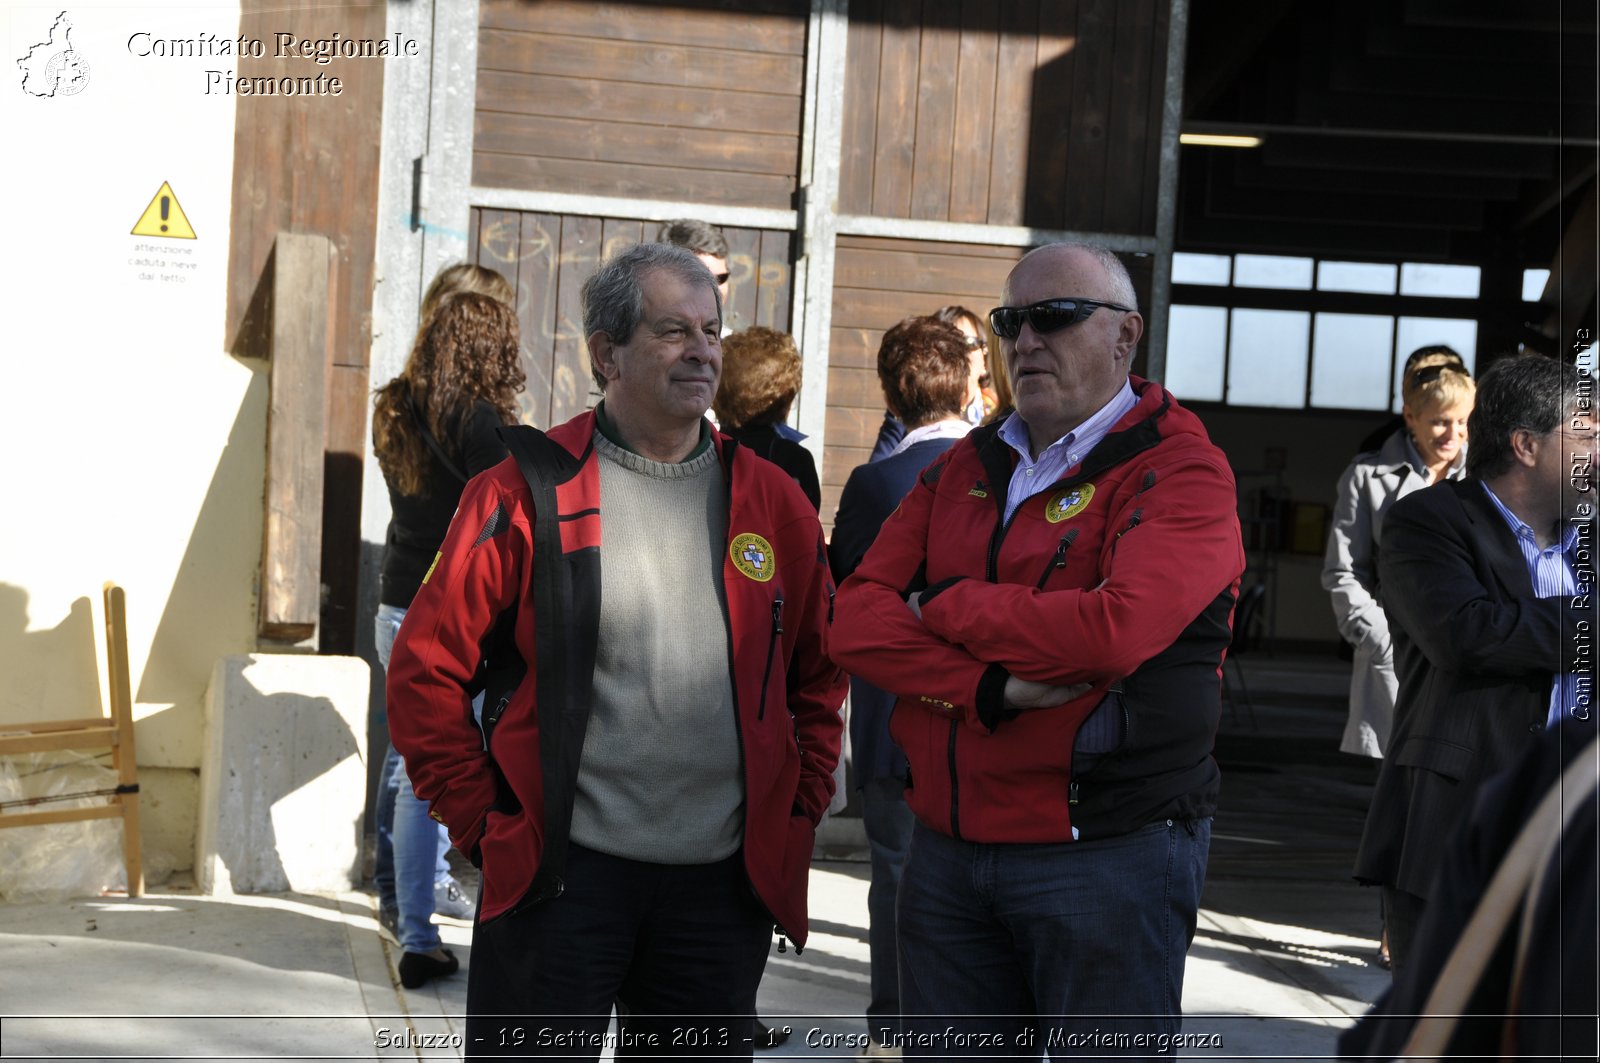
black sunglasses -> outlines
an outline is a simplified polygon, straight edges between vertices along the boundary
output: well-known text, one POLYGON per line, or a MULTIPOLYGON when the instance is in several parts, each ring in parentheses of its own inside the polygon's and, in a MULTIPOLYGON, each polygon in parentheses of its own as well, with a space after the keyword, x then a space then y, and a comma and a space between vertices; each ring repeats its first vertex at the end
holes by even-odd
POLYGON ((995 334, 1004 339, 1017 339, 1025 320, 1037 334, 1051 333, 1086 320, 1097 309, 1103 307, 1125 313, 1132 312, 1131 308, 1108 302, 1076 298, 1061 298, 1042 301, 1025 307, 999 307, 990 311, 989 320, 995 334))
POLYGON ((1440 379, 1444 372, 1448 370, 1466 376, 1470 376, 1465 367, 1464 363, 1450 363, 1427 366, 1410 372, 1409 380, 1412 387, 1432 382, 1440 379))

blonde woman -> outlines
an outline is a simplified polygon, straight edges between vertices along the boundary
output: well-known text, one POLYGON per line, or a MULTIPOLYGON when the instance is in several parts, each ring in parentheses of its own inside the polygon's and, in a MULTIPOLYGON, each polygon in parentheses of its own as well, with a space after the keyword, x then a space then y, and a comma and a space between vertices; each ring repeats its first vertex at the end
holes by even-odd
POLYGON ((1474 400, 1474 382, 1465 371, 1445 362, 1446 354, 1424 356, 1405 376, 1402 384, 1404 425, 1388 437, 1377 451, 1357 455, 1340 479, 1332 527, 1326 549, 1321 585, 1329 591, 1341 635, 1356 647, 1347 726, 1340 746, 1344 752, 1382 758, 1391 729, 1397 685, 1387 622, 1382 606, 1376 566, 1384 516, 1394 500, 1445 478, 1459 479, 1464 475, 1468 417, 1474 400))

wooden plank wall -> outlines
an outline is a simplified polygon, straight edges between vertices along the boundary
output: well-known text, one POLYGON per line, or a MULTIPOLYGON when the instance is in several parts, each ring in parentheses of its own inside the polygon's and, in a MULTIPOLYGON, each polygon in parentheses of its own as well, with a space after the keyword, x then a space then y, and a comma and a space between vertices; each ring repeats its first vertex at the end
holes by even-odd
POLYGON ((1160 116, 1164 87, 1169 0, 851 0, 839 204, 842 213, 931 220, 1150 235, 1155 232, 1160 116))
MULTIPOLYGON (((507 276, 516 290, 516 307, 521 327, 527 388, 520 400, 524 421, 542 428, 557 424, 591 406, 595 400, 582 326, 580 287, 604 258, 654 235, 659 223, 474 208, 469 232, 472 259, 507 276)), ((782 231, 724 228, 729 245, 730 290, 724 320, 735 331, 756 323, 785 331, 789 329, 792 285, 792 234, 782 231)))
MULTIPOLYGON (((238 96, 237 108, 225 344, 231 349, 278 232, 324 234, 333 244, 329 330, 330 361, 326 403, 328 440, 325 464, 321 578, 328 588, 320 630, 320 649, 330 653, 354 653, 360 545, 361 480, 364 460, 376 227, 384 62, 372 59, 335 59, 321 66, 296 58, 273 59, 270 46, 265 59, 241 58, 238 77, 327 75, 341 78, 341 96, 238 96)), ((387 22, 383 2, 328 6, 268 4, 261 0, 246 0, 239 32, 270 42, 279 31, 305 38, 383 38, 387 22)))
POLYGON ((844 236, 837 243, 829 358, 827 441, 822 469, 823 517, 831 528, 839 493, 851 470, 866 461, 884 415, 883 395, 876 375, 877 353, 884 332, 905 317, 932 313, 944 305, 963 305, 982 316, 996 304, 1005 277, 1025 249, 844 236))
MULTIPOLYGON (((962 305, 982 316, 999 303, 1005 278, 1026 249, 866 237, 844 236, 838 240, 829 357, 828 407, 825 455, 821 471, 824 521, 830 528, 840 491, 851 470, 867 460, 884 414, 882 390, 876 375, 876 356, 884 332, 907 316, 932 313, 944 305, 962 305)), ((1123 256, 1143 307, 1148 305, 1153 261, 1147 256, 1123 256)), ((1145 344, 1142 340, 1133 371, 1142 373, 1145 344)))
POLYGON ((798 182, 808 3, 804 0, 653 0, 599 4, 577 0, 485 0, 481 8, 473 164, 475 185, 786 209, 793 208, 798 182))

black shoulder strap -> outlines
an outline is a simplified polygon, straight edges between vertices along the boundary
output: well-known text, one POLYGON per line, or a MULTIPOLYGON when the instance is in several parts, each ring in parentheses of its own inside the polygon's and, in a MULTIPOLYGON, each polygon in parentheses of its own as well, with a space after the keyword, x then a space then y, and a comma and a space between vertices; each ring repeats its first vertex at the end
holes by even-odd
POLYGON ((534 612, 535 652, 535 695, 539 716, 539 752, 544 794, 544 836, 538 872, 523 903, 532 903, 561 893, 579 761, 583 747, 592 695, 599 617, 600 558, 597 549, 563 554, 556 487, 579 473, 593 446, 592 441, 578 457, 537 429, 518 425, 499 428, 499 435, 522 472, 532 495, 533 552, 529 582, 534 612))
POLYGON ((469 478, 448 458, 440 445, 428 428, 426 423, 408 393, 407 404, 417 428, 426 444, 449 473, 465 484, 469 478))

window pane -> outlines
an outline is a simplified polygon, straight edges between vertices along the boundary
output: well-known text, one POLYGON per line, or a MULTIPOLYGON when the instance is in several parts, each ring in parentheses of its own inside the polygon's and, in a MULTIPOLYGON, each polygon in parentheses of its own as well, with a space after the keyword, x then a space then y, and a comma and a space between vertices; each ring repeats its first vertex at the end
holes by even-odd
POLYGON ((1394 294, 1396 290, 1397 267, 1391 264, 1332 261, 1323 261, 1318 268, 1317 286, 1320 290, 1385 294, 1394 294))
POLYGON ((1173 255, 1172 270, 1172 283, 1181 283, 1225 286, 1229 284, 1230 256, 1184 253, 1180 252, 1173 255))
POLYGON ((1304 312, 1237 309, 1233 311, 1230 336, 1227 401, 1230 405, 1248 405, 1298 408, 1304 406, 1310 315, 1304 312))
POLYGON ((1174 305, 1170 308, 1166 371, 1164 385, 1181 400, 1221 401, 1223 397, 1223 372, 1228 310, 1221 308, 1174 305))
POLYGON ((1522 289, 1522 299, 1527 302, 1539 302, 1548 281, 1551 271, 1547 269, 1529 269, 1524 271, 1522 289))
POLYGON ((1313 261, 1309 258, 1241 254, 1236 256, 1234 284, 1238 286, 1309 290, 1312 285, 1313 261))
POLYGON ((1387 316, 1319 313, 1316 317, 1313 347, 1311 401, 1313 406, 1382 410, 1389 405, 1390 364, 1394 325, 1394 319, 1387 316))
POLYGON ((1403 371, 1405 360, 1417 349, 1424 346, 1441 344, 1449 346, 1461 354, 1470 372, 1475 365, 1477 322, 1473 320, 1413 317, 1399 317, 1397 326, 1393 400, 1390 408, 1398 412, 1401 407, 1400 375, 1403 371))
POLYGON ((1400 291, 1402 295, 1437 296, 1467 298, 1475 298, 1480 294, 1480 267, 1436 264, 1407 263, 1402 265, 1400 273, 1400 291))

